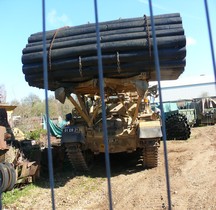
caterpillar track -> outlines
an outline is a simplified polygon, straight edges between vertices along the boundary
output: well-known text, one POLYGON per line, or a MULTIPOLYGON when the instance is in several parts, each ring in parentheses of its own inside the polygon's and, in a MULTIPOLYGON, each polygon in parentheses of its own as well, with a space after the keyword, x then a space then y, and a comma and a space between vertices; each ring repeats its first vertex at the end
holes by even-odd
POLYGON ((144 168, 153 168, 158 166, 159 156, 158 157, 159 147, 159 143, 156 141, 146 141, 145 145, 143 149, 143 164, 144 168))
POLYGON ((66 153, 69 160, 72 166, 76 173, 83 173, 88 172, 89 169, 85 158, 83 153, 81 149, 81 144, 79 143, 65 143, 66 153))
POLYGON ((186 116, 185 116, 182 114, 178 113, 174 113, 167 117, 166 122, 166 128, 167 140, 187 140, 189 137, 190 139, 191 130, 190 132, 190 127, 187 120, 186 116))

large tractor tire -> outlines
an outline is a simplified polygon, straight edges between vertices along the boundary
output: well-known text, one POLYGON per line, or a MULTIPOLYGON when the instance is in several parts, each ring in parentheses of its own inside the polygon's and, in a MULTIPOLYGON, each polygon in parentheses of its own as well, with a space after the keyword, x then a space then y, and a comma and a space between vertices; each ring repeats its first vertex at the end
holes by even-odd
POLYGON ((182 114, 178 113, 174 113, 167 117, 165 121, 166 125, 166 130, 167 140, 187 140, 189 137, 190 139, 191 130, 190 132, 190 127, 187 120, 186 116, 182 114))
POLYGON ((5 192, 7 190, 9 182, 9 175, 7 167, 2 163, 0 163, 0 181, 1 179, 0 188, 0 192, 5 192))
POLYGON ((4 162, 4 166, 7 168, 8 172, 9 179, 8 184, 6 191, 11 191, 14 187, 16 183, 17 180, 16 173, 15 169, 11 163, 6 162, 5 164, 4 162))

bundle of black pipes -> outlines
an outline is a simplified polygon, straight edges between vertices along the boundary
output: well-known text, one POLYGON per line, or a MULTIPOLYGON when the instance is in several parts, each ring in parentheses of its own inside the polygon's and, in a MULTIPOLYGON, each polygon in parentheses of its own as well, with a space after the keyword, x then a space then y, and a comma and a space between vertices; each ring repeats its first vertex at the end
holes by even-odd
MULTIPOLYGON (((150 81, 156 80, 153 50, 152 30, 150 17, 144 16, 142 17, 116 20, 99 23, 104 77, 108 78, 126 78, 144 73, 148 75, 150 81)), ((94 23, 71 27, 64 27, 59 29, 46 32, 46 45, 48 64, 48 69, 49 89, 54 90, 67 84, 86 81, 98 77, 96 34, 96 28, 94 23)), ((166 14, 154 16, 154 19, 160 63, 161 75, 161 80, 168 80, 177 79, 184 70, 186 64, 185 60, 186 52, 186 40, 182 24, 182 20, 179 13, 166 14)), ((43 52, 42 31, 31 35, 26 46, 23 50, 22 60, 23 66, 23 71, 25 78, 29 85, 41 88, 43 87, 43 52)))

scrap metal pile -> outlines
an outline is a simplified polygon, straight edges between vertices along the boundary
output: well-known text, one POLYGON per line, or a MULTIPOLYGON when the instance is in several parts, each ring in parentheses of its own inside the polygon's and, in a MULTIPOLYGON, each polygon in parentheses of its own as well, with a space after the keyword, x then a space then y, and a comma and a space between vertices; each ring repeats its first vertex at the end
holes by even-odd
MULTIPOLYGON (((152 81, 156 80, 156 76, 154 62, 152 33, 152 24, 149 16, 135 18, 121 19, 99 23, 103 66, 104 74, 104 78, 130 78, 141 74, 145 74, 148 81, 152 81)), ((46 48, 48 68, 49 90, 55 90, 60 87, 67 87, 77 83, 83 82, 98 78, 98 63, 96 37, 96 28, 94 23, 70 27, 65 27, 46 32, 46 48)), ((183 73, 185 65, 186 47, 186 39, 182 25, 182 19, 178 13, 167 14, 154 16, 154 19, 160 63, 161 77, 162 80, 168 80, 177 79, 183 73)), ((22 70, 29 85, 34 87, 43 88, 43 33, 39 32, 31 35, 26 46, 23 50, 22 60, 23 66, 22 70)))
POLYGON ((0 105, 0 175, 0 193, 3 192, 12 190, 16 186, 27 183, 31 183, 35 179, 39 177, 39 168, 40 148, 38 144, 32 144, 33 141, 27 140, 20 141, 16 140, 12 130, 8 121, 6 108, 10 110, 14 108, 14 106, 6 105, 0 105), (36 150, 37 155, 34 156, 33 161, 31 158, 36 150))

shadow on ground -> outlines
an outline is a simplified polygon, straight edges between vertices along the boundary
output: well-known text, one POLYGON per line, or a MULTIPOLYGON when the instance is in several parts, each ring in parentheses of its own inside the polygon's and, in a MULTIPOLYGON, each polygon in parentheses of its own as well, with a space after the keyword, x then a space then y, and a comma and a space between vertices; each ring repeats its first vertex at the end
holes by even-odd
MULTIPOLYGON (((64 186, 67 182, 76 177, 80 176, 84 176, 92 178, 105 178, 107 177, 106 166, 106 159, 104 154, 100 154, 95 156, 93 163, 90 167, 90 168, 89 172, 83 174, 83 173, 79 174, 75 172, 66 157, 63 163, 59 163, 59 167, 56 167, 56 163, 53 168, 54 182, 54 187, 56 188, 64 186)), ((110 169, 111 177, 117 176, 123 174, 129 174, 138 172, 144 169, 138 154, 134 153, 121 153, 119 154, 110 154, 109 158, 110 162, 110 169)), ((36 180, 35 184, 43 188, 50 188, 50 184, 49 173, 48 167, 42 169, 40 179, 36 180)))

